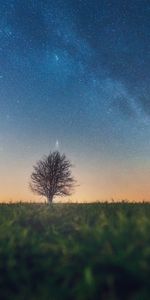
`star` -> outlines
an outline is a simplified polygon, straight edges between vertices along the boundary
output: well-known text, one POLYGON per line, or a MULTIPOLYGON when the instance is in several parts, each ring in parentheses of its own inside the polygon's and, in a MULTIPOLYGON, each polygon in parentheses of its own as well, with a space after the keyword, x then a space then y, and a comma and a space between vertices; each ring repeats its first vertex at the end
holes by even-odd
POLYGON ((59 57, 56 53, 55 55, 55 59, 57 63, 59 61, 59 57))

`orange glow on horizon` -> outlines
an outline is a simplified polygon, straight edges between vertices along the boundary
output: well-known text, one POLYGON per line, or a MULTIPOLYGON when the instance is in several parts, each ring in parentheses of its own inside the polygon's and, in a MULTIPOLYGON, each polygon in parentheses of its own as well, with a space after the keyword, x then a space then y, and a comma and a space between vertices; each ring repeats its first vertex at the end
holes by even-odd
MULTIPOLYGON (((76 188, 75 193, 71 197, 61 198, 57 198, 56 201, 61 201, 82 202, 105 201, 109 201, 113 199, 116 201, 118 200, 141 201, 150 201, 150 188, 149 184, 150 180, 150 174, 149 170, 145 169, 144 174, 142 169, 134 168, 130 172, 130 168, 123 172, 120 172, 118 167, 111 165, 109 169, 102 168, 99 172, 98 168, 88 169, 83 171, 79 170, 75 176, 78 180, 79 187, 76 188)), ((17 169, 14 170, 8 176, 5 171, 0 177, 1 187, 0 202, 16 202, 21 201, 34 202, 45 202, 45 198, 37 196, 30 192, 28 183, 29 181, 29 170, 25 170, 21 172, 17 169)))

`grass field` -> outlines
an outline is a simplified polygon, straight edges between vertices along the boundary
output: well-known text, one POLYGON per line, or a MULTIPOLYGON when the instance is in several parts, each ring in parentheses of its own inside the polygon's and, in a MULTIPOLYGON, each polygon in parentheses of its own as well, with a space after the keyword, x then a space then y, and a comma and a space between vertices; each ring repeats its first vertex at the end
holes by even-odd
POLYGON ((100 299, 104 300, 123 299, 150 300, 150 204, 129 204, 125 203, 111 204, 103 203, 105 204, 56 204, 52 205, 28 204, 0 205, 0 300, 55 300, 60 299, 95 300, 100 299))

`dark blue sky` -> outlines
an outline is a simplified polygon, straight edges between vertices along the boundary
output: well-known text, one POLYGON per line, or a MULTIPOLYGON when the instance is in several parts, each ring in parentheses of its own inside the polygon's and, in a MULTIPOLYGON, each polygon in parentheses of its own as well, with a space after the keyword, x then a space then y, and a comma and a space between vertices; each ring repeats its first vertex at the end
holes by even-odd
MULTIPOLYGON (((8 169, 13 173, 16 166, 18 176, 23 173, 22 183, 23 193, 18 196, 23 198, 26 188, 23 183, 27 181, 27 173, 32 170, 32 162, 40 156, 54 149, 56 144, 59 149, 69 155, 77 166, 77 174, 86 190, 86 182, 94 180, 90 171, 91 167, 96 166, 92 173, 110 183, 110 196, 115 192, 116 197, 133 197, 134 192, 125 193, 132 170, 136 167, 136 172, 148 172, 148 166, 150 167, 150 79, 150 2, 145 0, 115 1, 101 0, 97 1, 69 0, 42 1, 38 0, 8 0, 0 0, 0 161, 6 174, 8 169), (128 165, 125 177, 120 183, 117 178, 114 183, 111 177, 117 165, 117 172, 128 165), (23 160, 27 163, 28 169, 23 163, 21 167, 18 162, 23 160), (88 180, 83 176, 89 172, 88 180)), ((94 197, 108 197, 103 184, 99 191, 97 185, 93 190, 94 197)), ((2 185, 7 187, 7 177, 2 185)), ((140 190, 139 197, 146 197, 140 190)), ((18 178, 16 176, 16 192, 18 178)))

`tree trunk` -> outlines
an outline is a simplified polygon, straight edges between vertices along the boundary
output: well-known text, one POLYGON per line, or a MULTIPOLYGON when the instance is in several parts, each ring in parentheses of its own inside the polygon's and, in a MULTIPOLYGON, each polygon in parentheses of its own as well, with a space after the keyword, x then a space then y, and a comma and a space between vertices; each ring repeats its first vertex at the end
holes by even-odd
POLYGON ((53 200, 53 196, 50 195, 47 199, 48 200, 48 204, 51 204, 53 200))

